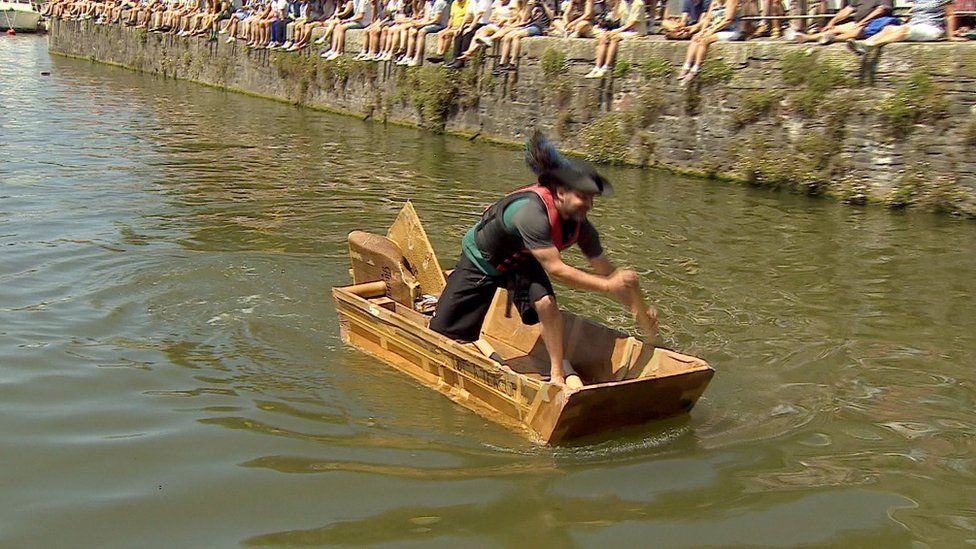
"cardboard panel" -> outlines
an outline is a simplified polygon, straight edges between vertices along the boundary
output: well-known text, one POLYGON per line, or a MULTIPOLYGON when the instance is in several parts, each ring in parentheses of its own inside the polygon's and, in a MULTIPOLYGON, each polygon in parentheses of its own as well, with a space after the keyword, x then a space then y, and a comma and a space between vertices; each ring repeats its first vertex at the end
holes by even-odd
POLYGON ((425 294, 434 295, 440 295, 446 283, 443 271, 416 212, 409 200, 401 210, 388 232, 388 238, 397 244, 402 252, 409 269, 419 283, 420 291, 425 294))
POLYGON ((392 241, 386 237, 360 231, 353 231, 348 238, 354 284, 381 281, 386 282, 386 295, 395 301, 412 308, 419 286, 413 276, 406 270, 399 247, 392 241))

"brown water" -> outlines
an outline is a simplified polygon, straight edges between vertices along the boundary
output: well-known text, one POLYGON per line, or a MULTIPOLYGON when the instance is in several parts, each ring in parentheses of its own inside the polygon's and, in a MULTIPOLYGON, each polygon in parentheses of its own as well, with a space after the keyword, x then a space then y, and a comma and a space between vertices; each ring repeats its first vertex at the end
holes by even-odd
MULTIPOLYGON (((611 441, 563 449, 537 447, 340 343, 329 288, 348 281, 345 236, 351 229, 385 230, 404 200, 413 199, 445 264, 455 261, 460 236, 486 202, 529 180, 517 151, 344 118, 48 55, 44 37, 0 38, 0 547, 202 547, 351 544, 505 546, 521 545, 786 546, 957 546, 976 543, 976 410, 976 300, 973 296, 976 224, 923 215, 904 215, 629 169, 606 169, 619 191, 592 215, 614 260, 641 270, 648 296, 659 306, 667 343, 710 360, 718 374, 692 415, 629 432, 611 441)), ((604 321, 632 327, 618 306, 603 297, 560 291, 562 303, 604 321)))

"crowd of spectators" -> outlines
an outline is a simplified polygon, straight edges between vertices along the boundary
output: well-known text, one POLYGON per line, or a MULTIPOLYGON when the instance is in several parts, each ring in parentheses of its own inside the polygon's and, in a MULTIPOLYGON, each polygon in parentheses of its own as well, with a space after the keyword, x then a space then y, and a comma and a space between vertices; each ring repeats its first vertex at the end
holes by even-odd
POLYGON ((678 79, 685 86, 696 78, 711 43, 764 37, 824 45, 843 40, 854 54, 863 55, 884 44, 901 41, 967 40, 976 38, 971 23, 976 11, 976 0, 913 0, 908 6, 894 6, 891 0, 847 0, 837 9, 831 9, 830 0, 793 0, 788 10, 781 0, 681 0, 680 13, 670 14, 665 0, 423 0, 50 0, 43 13, 56 18, 93 19, 95 23, 124 25, 180 36, 205 36, 211 40, 242 41, 247 47, 298 51, 318 45, 320 57, 332 59, 345 54, 347 32, 356 28, 365 31, 356 59, 410 66, 442 62, 451 69, 463 68, 481 49, 492 48, 498 55, 493 71, 496 75, 515 69, 523 40, 541 36, 594 39, 595 63, 586 78, 602 78, 611 70, 621 41, 644 39, 652 33, 669 40, 686 40, 690 43, 678 79), (425 52, 426 36, 437 36, 435 51, 425 52))

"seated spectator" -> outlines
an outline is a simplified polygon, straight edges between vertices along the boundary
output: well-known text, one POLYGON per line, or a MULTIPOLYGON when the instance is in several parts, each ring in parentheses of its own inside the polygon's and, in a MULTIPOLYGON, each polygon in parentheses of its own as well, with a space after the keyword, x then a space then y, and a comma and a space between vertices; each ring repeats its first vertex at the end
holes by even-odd
POLYGON ((275 18, 271 21, 268 31, 266 49, 277 49, 282 47, 285 41, 286 28, 298 15, 299 3, 293 0, 276 0, 275 7, 275 18))
POLYGON ((568 0, 567 4, 561 16, 555 19, 552 23, 552 27, 549 32, 549 36, 564 37, 569 36, 570 32, 567 29, 575 28, 578 23, 586 19, 587 13, 586 8, 592 3, 587 0, 568 0))
POLYGON ((311 4, 308 0, 297 0, 292 3, 291 9, 292 14, 290 22, 285 26, 285 39, 280 48, 287 51, 296 41, 296 29, 308 21, 309 8, 311 4))
POLYGON ((395 14, 401 10, 402 0, 389 0, 386 4, 378 4, 380 10, 372 23, 364 29, 362 44, 360 53, 354 58, 358 60, 376 60, 380 55, 381 44, 384 33, 388 28, 395 14))
POLYGON ((547 31, 552 19, 552 13, 548 6, 541 0, 529 0, 526 6, 522 20, 522 26, 517 30, 506 34, 501 40, 501 52, 498 64, 491 74, 497 75, 506 70, 511 71, 515 70, 515 62, 519 56, 521 40, 530 37, 542 36, 547 31))
POLYGON ((249 14, 241 23, 238 37, 246 41, 248 46, 253 47, 256 43, 257 26, 270 14, 271 8, 269 0, 256 0, 254 7, 250 10, 249 14))
POLYGON ((450 10, 450 15, 447 27, 437 34, 438 39, 435 54, 426 58, 430 63, 443 63, 448 47, 459 32, 466 19, 469 0, 453 0, 450 10))
POLYGON ((262 48, 266 47, 270 33, 270 24, 277 19, 277 15, 281 0, 267 0, 266 7, 262 15, 251 22, 251 36, 247 46, 250 48, 262 48))
MULTIPOLYGON (((311 37, 314 29, 324 27, 332 18, 334 14, 328 12, 330 5, 322 3, 314 0, 310 5, 308 12, 307 19, 304 23, 297 24, 295 30, 295 41, 287 51, 298 51, 308 46, 311 41, 311 37)), ((345 6, 338 8, 341 10, 345 9, 345 6)), ((330 6, 334 7, 334 3, 330 6)))
POLYGON ((709 46, 716 41, 730 41, 742 39, 740 24, 739 5, 737 0, 727 0, 723 3, 719 0, 713 0, 708 11, 704 17, 702 29, 692 37, 679 78, 680 85, 686 86, 696 77, 705 58, 709 46))
POLYGON ((570 36, 582 38, 597 37, 606 32, 620 27, 628 13, 628 6, 626 0, 589 0, 588 4, 590 15, 577 23, 571 30, 570 36))
MULTIPOLYGON (((749 38, 757 38, 769 36, 770 38, 777 39, 782 35, 781 21, 774 19, 763 19, 757 27, 753 31, 749 38)), ((782 0, 761 0, 760 9, 760 16, 765 17, 776 17, 783 16, 785 12, 783 5, 782 0)))
POLYGON ((617 51, 620 42, 625 39, 645 36, 647 32, 647 20, 644 0, 632 0, 627 7, 627 15, 623 26, 603 33, 599 36, 595 59, 595 66, 584 78, 602 78, 609 72, 617 51))
POLYGON ((331 48, 327 52, 323 52, 320 56, 326 59, 334 59, 344 52, 345 44, 345 35, 348 30, 367 28, 372 22, 373 16, 373 5, 372 0, 355 0, 353 13, 350 17, 334 27, 331 48))
POLYGON ((373 58, 380 61, 393 61, 395 57, 402 56, 405 52, 407 40, 407 34, 415 20, 415 14, 423 13, 423 0, 403 0, 401 10, 393 15, 393 21, 386 31, 385 37, 381 36, 381 53, 378 59, 373 58))
POLYGON ((519 0, 495 0, 492 4, 489 23, 479 28, 475 33, 473 39, 467 49, 455 59, 462 65, 473 57, 478 50, 492 45, 492 38, 505 29, 517 30, 514 24, 520 17, 519 0))
POLYGON ((955 17, 952 5, 949 0, 916 0, 911 9, 908 21, 902 25, 890 25, 885 27, 877 34, 865 40, 850 39, 847 43, 850 50, 857 55, 864 55, 871 49, 890 43, 904 41, 924 42, 941 40, 947 37, 952 41, 965 41, 965 38, 955 36, 955 17))
POLYGON ((208 31, 211 25, 213 19, 217 17, 220 7, 218 0, 206 0, 206 6, 204 10, 191 17, 187 28, 183 35, 190 35, 194 36, 202 34, 208 31))
POLYGON ((425 6, 424 17, 416 23, 416 27, 408 31, 408 41, 406 55, 396 64, 408 66, 417 66, 421 64, 424 54, 426 34, 437 34, 446 27, 450 17, 450 4, 448 0, 428 0, 425 6))
POLYGON ((452 69, 461 69, 465 64, 465 60, 459 58, 469 48, 475 36, 480 29, 489 23, 493 6, 492 0, 467 0, 467 10, 460 30, 455 36, 451 50, 452 59, 445 66, 452 69))
POLYGON ((683 0, 682 5, 681 13, 678 18, 665 20, 661 22, 661 26, 664 32, 665 37, 672 40, 686 40, 700 30, 700 23, 701 16, 709 10, 710 0, 683 0))
POLYGON ((800 43, 811 41, 816 41, 823 45, 828 44, 835 40, 842 41, 857 38, 868 38, 878 33, 884 26, 901 24, 898 18, 890 16, 892 8, 892 0, 849 0, 845 6, 833 17, 827 23, 819 33, 807 34, 799 32, 793 33, 793 41, 800 43))
MULTIPOLYGON (((341 9, 337 9, 333 15, 328 18, 322 26, 325 32, 314 42, 317 45, 321 45, 327 42, 331 43, 332 36, 335 29, 343 23, 354 14, 356 5, 356 0, 347 0, 341 9)), ((322 53, 328 53, 328 50, 322 53)))
POLYGON ((238 28, 240 24, 250 16, 251 11, 252 1, 248 1, 247 3, 237 8, 232 14, 228 21, 227 25, 219 31, 219 34, 227 34, 228 36, 226 42, 229 43, 235 41, 238 33, 238 28))
POLYGON ((218 34, 222 27, 225 21, 229 21, 232 16, 232 4, 230 0, 220 0, 219 4, 218 11, 212 18, 209 23, 208 28, 210 32, 210 40, 213 41, 217 40, 218 34))

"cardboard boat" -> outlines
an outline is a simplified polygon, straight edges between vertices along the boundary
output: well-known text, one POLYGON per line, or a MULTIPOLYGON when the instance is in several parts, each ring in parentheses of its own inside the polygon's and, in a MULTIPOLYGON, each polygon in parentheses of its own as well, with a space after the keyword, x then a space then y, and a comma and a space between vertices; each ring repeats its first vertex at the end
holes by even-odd
POLYGON ((523 326, 517 314, 506 315, 507 294, 499 289, 487 315, 478 343, 458 342, 429 330, 431 297, 439 295, 444 285, 444 274, 410 203, 406 204, 387 236, 355 231, 349 235, 353 285, 332 288, 343 341, 378 358, 468 408, 502 424, 515 428, 540 443, 559 444, 584 436, 607 434, 619 428, 690 412, 715 372, 704 360, 648 344, 625 333, 564 311, 566 356, 586 386, 576 390, 548 383, 549 360, 537 326, 523 326))

